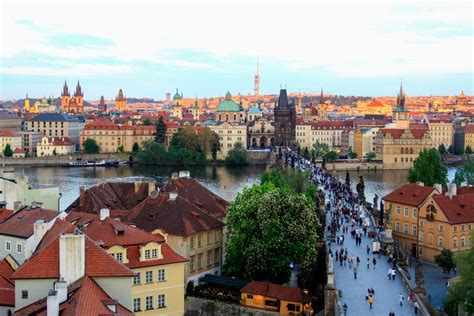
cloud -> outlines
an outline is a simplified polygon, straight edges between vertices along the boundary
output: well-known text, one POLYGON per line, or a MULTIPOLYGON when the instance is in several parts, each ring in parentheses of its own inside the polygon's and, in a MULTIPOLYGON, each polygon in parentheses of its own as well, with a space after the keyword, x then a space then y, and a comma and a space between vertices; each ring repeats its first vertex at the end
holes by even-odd
POLYGON ((15 75, 42 76, 76 77, 102 76, 121 75, 135 72, 135 67, 127 65, 115 65, 93 64, 77 64, 77 65, 60 68, 33 66, 17 66, 1 67, 0 72, 4 74, 15 75))

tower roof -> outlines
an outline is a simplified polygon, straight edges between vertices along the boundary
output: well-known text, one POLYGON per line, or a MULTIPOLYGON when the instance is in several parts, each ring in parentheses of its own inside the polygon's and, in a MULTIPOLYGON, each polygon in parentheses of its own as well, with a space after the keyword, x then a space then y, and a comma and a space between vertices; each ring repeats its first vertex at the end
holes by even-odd
POLYGON ((292 106, 293 105, 288 102, 287 90, 285 89, 280 89, 280 92, 278 102, 278 108, 288 108, 292 106))
POLYGON ((118 96, 117 97, 118 101, 120 99, 124 99, 124 97, 122 89, 119 89, 118 96))
POLYGON ((240 111, 240 107, 239 106, 236 102, 232 100, 232 96, 230 92, 228 91, 225 96, 225 99, 219 103, 217 110, 217 112, 238 112, 240 111))
POLYGON ((180 95, 177 87, 175 95, 173 96, 173 100, 181 100, 183 98, 183 94, 181 93, 180 95))
POLYGON ((61 96, 70 96, 70 95, 67 84, 66 80, 65 80, 62 93, 61 92, 61 96))
POLYGON ((397 112, 408 112, 405 106, 405 94, 403 90, 402 84, 400 84, 400 89, 397 98, 397 106, 394 111, 397 112))
POLYGON ((321 92, 320 97, 319 104, 324 104, 324 99, 323 88, 321 88, 321 92))
POLYGON ((76 87, 75 93, 74 96, 76 97, 80 96, 83 97, 83 94, 81 86, 79 80, 78 81, 76 87))

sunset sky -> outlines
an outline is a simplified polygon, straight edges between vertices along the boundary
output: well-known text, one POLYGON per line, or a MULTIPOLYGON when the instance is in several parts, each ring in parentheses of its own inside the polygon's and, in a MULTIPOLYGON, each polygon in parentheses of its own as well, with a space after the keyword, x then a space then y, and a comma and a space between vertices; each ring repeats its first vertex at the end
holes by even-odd
POLYGON ((174 92, 178 87, 186 97, 223 96, 228 89, 233 93, 252 94, 256 60, 260 59, 261 93, 277 93, 281 83, 287 85, 289 91, 318 91, 322 86, 328 93, 350 95, 395 95, 402 77, 407 95, 454 95, 464 90, 466 94, 473 94, 473 8, 471 2, 376 2, 320 2, 268 1, 210 2, 190 3, 182 1, 155 2, 121 1, 42 2, 8 1, 1 2, 0 99, 21 98, 27 93, 32 97, 59 95, 65 78, 72 89, 79 78, 87 99, 113 98, 120 87, 127 96, 163 99, 166 92, 174 92))

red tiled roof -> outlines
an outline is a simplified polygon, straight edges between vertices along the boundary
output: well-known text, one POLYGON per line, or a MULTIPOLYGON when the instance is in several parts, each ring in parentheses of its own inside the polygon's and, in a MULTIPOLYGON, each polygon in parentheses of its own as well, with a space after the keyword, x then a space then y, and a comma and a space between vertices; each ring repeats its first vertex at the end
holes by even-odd
POLYGON ((15 289, 13 280, 11 278, 15 270, 13 268, 9 263, 5 257, 0 263, 0 306, 15 306, 15 289))
MULTIPOLYGON (((59 278, 59 236, 43 248, 38 251, 31 257, 24 262, 13 275, 13 279, 36 279, 59 278)), ((85 236, 85 275, 92 277, 113 277, 132 276, 135 274, 125 266, 117 261, 111 256, 92 241, 89 237, 85 236)))
POLYGON ((50 146, 72 146, 76 144, 69 138, 67 137, 48 137, 48 142, 50 146))
POLYGON ((452 200, 449 196, 443 195, 437 195, 433 197, 434 201, 436 202, 449 221, 454 224, 465 223, 474 223, 474 194, 453 195, 452 200))
POLYGON ((163 230, 166 234, 181 236, 187 236, 199 232, 224 226, 222 222, 207 214, 200 210, 200 207, 194 203, 189 202, 187 199, 178 195, 175 200, 171 200, 168 193, 164 193, 155 198, 149 197, 134 208, 126 219, 130 222, 147 231, 153 231, 157 229, 163 230))
POLYGON ((279 285, 266 282, 252 281, 240 290, 242 293, 246 293, 265 296, 293 302, 303 303, 311 301, 311 296, 305 293, 302 289, 279 285))
POLYGON ((3 129, 5 130, 0 130, 0 137, 21 137, 21 134, 19 132, 10 130, 8 129, 3 129))
POLYGON ((161 243, 161 251, 163 259, 139 261, 140 255, 139 246, 137 245, 127 247, 127 259, 130 261, 125 265, 132 269, 142 267, 161 265, 170 264, 189 261, 187 259, 179 255, 171 249, 171 247, 166 243, 161 243))
POLYGON ((14 212, 15 211, 4 208, 0 208, 0 222, 1 222, 6 218, 12 215, 14 212))
POLYGON ((84 126, 84 130, 117 130, 121 128, 116 124, 110 120, 102 119, 98 119, 84 126))
MULTIPOLYGON (((122 316, 134 315, 133 313, 113 299, 92 279, 86 276, 68 286, 68 296, 66 301, 60 304, 59 309, 60 315, 68 316, 71 315, 118 315, 122 316), (117 313, 113 313, 107 306, 108 304, 115 305, 117 313)), ((14 315, 30 315, 47 316, 47 298, 44 298, 16 311, 14 315)))
POLYGON ((371 108, 378 107, 384 107, 384 106, 381 102, 376 100, 372 100, 372 101, 368 103, 367 107, 373 107, 371 108))
POLYGON ((474 124, 471 124, 464 126, 464 132, 467 133, 474 133, 474 124))
POLYGON ((46 233, 36 248, 36 251, 38 251, 49 245, 52 242, 61 235, 65 233, 75 233, 75 226, 66 221, 60 218, 57 218, 54 223, 46 233))
POLYGON ((425 130, 429 129, 428 124, 418 123, 410 123, 409 126, 409 128, 413 130, 414 129, 425 129, 425 130))
MULTIPOLYGON (((384 136, 387 136, 389 133, 393 139, 400 139, 405 131, 405 129, 395 128, 382 128, 384 129, 380 129, 380 130, 384 136)), ((410 132, 414 138, 419 139, 423 137, 428 131, 428 129, 410 129, 410 132)))
POLYGON ((26 152, 21 148, 14 148, 16 149, 12 152, 15 154, 23 154, 26 152))
POLYGON ((18 237, 23 238, 28 238, 33 234, 34 230, 34 223, 38 220, 43 220, 47 223, 59 215, 58 211, 51 210, 47 210, 42 208, 35 208, 31 209, 27 207, 13 214, 0 223, 0 234, 18 237))
POLYGON ((417 184, 406 184, 401 186, 394 191, 383 197, 383 200, 396 203, 414 206, 418 206, 435 190, 433 187, 416 185, 417 184))

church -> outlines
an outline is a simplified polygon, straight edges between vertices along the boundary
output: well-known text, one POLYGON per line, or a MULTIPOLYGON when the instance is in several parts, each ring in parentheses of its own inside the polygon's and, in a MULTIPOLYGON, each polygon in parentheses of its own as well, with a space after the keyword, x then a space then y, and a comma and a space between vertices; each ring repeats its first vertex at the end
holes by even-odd
POLYGON ((281 89, 277 105, 274 110, 274 119, 275 123, 274 127, 275 131, 275 145, 280 146, 291 146, 295 141, 296 116, 295 107, 294 103, 289 103, 286 89, 281 89))
POLYGON ((67 82, 65 81, 61 95, 61 108, 64 112, 75 113, 83 113, 84 111, 83 97, 83 93, 79 80, 77 84, 75 92, 73 97, 71 98, 68 87, 67 82))

